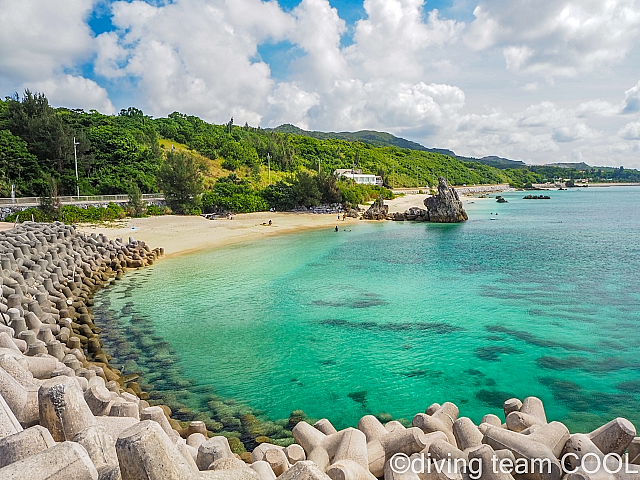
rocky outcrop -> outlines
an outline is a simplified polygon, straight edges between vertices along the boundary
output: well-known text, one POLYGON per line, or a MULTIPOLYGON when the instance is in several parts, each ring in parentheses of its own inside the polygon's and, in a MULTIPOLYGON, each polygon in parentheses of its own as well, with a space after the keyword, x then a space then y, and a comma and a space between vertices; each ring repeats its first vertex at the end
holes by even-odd
POLYGON ((412 207, 404 212, 395 212, 389 215, 389 219, 396 221, 411 221, 424 222, 429 221, 429 216, 427 210, 417 207, 412 207))
POLYGON ((388 205, 385 205, 383 196, 382 195, 377 199, 376 199, 367 211, 363 214, 362 218, 366 220, 384 220, 387 218, 389 209, 388 205))
POLYGON ((550 196, 542 195, 537 195, 539 196, 533 195, 527 195, 522 199, 550 199, 550 196))
POLYGON ((429 219, 430 222, 441 223, 459 223, 467 220, 468 216, 464 210, 461 202, 455 189, 449 186, 443 177, 439 177, 438 193, 434 196, 428 197, 424 200, 424 204, 427 208, 429 219))
POLYGON ((508 201, 501 196, 496 196, 497 202, 498 203, 508 203, 508 201))

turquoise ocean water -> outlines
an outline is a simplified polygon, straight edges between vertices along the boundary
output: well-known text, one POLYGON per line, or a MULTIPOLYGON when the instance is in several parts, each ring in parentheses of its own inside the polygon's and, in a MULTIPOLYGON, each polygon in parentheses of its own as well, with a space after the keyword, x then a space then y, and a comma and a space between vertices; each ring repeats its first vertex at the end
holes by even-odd
POLYGON ((280 236, 160 261, 149 269, 131 273, 120 283, 96 296, 96 304, 107 303, 113 309, 151 319, 156 331, 177 354, 177 366, 199 385, 212 385, 218 393, 264 411, 271 418, 284 418, 297 408, 316 418, 327 417, 338 427, 354 425, 363 414, 387 412, 397 418, 410 418, 434 402, 451 401, 476 422, 486 413, 500 413, 505 398, 537 395, 545 402, 548 418, 566 421, 571 429, 590 428, 618 415, 640 421, 640 187, 615 187, 551 192, 551 200, 524 200, 522 191, 503 194, 510 203, 497 205, 494 199, 478 199, 466 206, 470 219, 460 226, 395 222, 363 223, 352 226, 280 236))

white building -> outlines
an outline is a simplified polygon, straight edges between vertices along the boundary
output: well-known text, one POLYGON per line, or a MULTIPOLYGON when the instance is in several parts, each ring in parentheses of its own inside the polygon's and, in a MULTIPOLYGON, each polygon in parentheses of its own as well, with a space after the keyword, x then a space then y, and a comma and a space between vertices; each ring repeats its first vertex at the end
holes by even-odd
POLYGON ((362 170, 356 169, 338 169, 334 171, 334 175, 339 178, 344 177, 354 180, 358 184, 377 185, 377 180, 376 175, 370 174, 363 174, 362 170))

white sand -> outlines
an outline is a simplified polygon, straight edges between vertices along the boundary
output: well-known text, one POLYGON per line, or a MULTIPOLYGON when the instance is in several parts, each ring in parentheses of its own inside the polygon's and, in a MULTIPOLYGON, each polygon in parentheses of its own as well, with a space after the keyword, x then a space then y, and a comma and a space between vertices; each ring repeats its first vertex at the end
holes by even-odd
POLYGON ((210 220, 197 216, 161 216, 126 220, 114 228, 102 225, 98 226, 82 225, 79 230, 88 233, 100 232, 111 238, 121 237, 126 240, 130 236, 144 241, 151 247, 164 247, 166 255, 171 256, 206 249, 213 248, 244 241, 251 241, 264 237, 280 234, 291 233, 307 229, 324 228, 333 229, 337 225, 342 226, 360 221, 350 218, 338 222, 336 214, 282 213, 261 212, 257 213, 235 215, 233 220, 221 219, 210 220), (265 225, 269 220, 273 220, 271 226, 265 225))
MULTIPOLYGON (((79 230, 86 233, 103 233, 110 238, 122 237, 126 240, 130 236, 144 241, 151 247, 164 247, 166 255, 171 256, 206 249, 213 248, 244 241, 251 241, 264 237, 280 234, 291 233, 308 229, 324 228, 333 229, 336 225, 341 226, 361 222, 361 220, 350 218, 338 221, 337 214, 283 213, 261 212, 257 213, 235 215, 233 220, 222 219, 210 220, 197 216, 162 216, 124 220, 113 224, 91 225, 80 225, 79 230), (273 220, 271 226, 265 225, 269 220, 273 220)), ((387 202, 390 212, 403 212, 413 206, 424 208, 423 203, 426 194, 409 194, 387 202)), ((0 222, 0 231, 13 228, 13 223, 0 222)))

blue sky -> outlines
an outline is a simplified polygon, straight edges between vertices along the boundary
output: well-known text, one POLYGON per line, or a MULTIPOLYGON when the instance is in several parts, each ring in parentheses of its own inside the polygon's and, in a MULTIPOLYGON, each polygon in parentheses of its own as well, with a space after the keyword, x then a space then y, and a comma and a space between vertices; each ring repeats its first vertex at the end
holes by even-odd
POLYGON ((387 131, 432 147, 448 148, 469 156, 497 155, 537 163, 583 161, 595 165, 620 165, 640 167, 640 4, 637 0, 389 0, 284 0, 279 3, 256 0, 169 0, 129 1, 91 0, 0 0, 0 88, 5 96, 28 89, 44 92, 53 104, 113 113, 133 105, 156 117, 179 111, 221 124, 233 116, 237 123, 265 126, 292 123, 304 128, 327 131, 370 129, 387 131))

